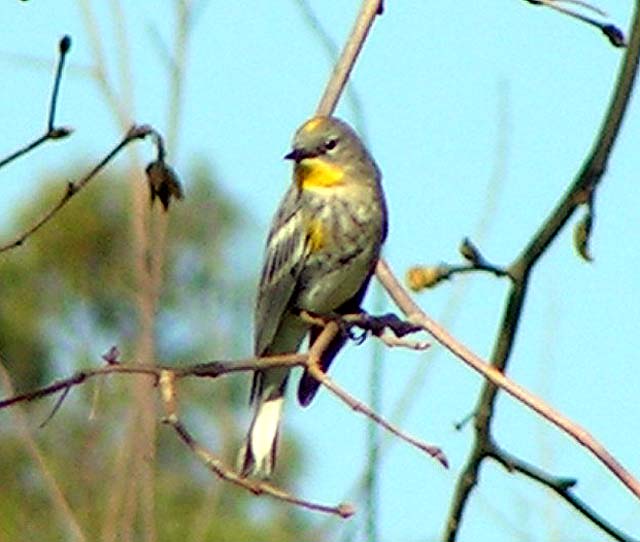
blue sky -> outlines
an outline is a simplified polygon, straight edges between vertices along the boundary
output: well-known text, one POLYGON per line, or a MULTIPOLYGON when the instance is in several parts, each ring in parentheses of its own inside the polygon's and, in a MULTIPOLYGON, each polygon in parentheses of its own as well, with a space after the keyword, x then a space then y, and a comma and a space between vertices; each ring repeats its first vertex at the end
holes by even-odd
MULTIPOLYGON (((382 169, 390 213, 390 233, 384 255, 399 275, 416 263, 457 262, 460 239, 469 235, 493 263, 509 264, 540 224, 571 181, 588 152, 601 121, 622 56, 596 30, 520 0, 505 0, 476 6, 458 2, 387 2, 385 14, 377 21, 354 72, 352 81, 362 104, 370 148, 382 169), (499 148, 504 154, 498 179, 493 179, 499 148)), ((596 200, 596 220, 591 245, 595 261, 588 265, 575 256, 570 227, 562 233, 535 270, 508 374, 590 431, 630 470, 640 476, 639 356, 640 288, 637 281, 640 192, 640 102, 634 98, 596 200)), ((180 172, 196 157, 206 156, 215 167, 226 192, 247 206, 255 222, 245 248, 245 276, 256 276, 269 219, 289 181, 289 165, 282 160, 294 129, 315 110, 332 65, 317 36, 305 25, 296 2, 201 2, 189 49, 183 115, 173 164, 180 172)), ((11 209, 34 190, 37 177, 82 156, 98 157, 123 133, 86 70, 95 63, 80 2, 4 2, 0 53, 3 87, 0 115, 7 130, 0 149, 2 156, 37 135, 44 124, 57 41, 65 33, 74 38, 57 119, 76 128, 73 140, 52 144, 3 171, 1 226, 5 228, 11 209)), ((409 383, 415 382, 420 391, 401 423, 410 432, 442 446, 452 465, 448 472, 403 443, 394 442, 383 454, 380 476, 381 540, 435 540, 441 532, 455 482, 471 443, 471 427, 455 432, 452 424, 471 412, 482 380, 436 344, 426 353, 387 351, 383 365, 382 413, 390 416, 409 383)), ((119 93, 130 85, 132 118, 166 130, 167 73, 156 35, 170 44, 175 27, 173 4, 140 0, 125 6, 120 20, 106 3, 92 3, 105 51, 108 77, 119 93), (118 71, 118 27, 131 41, 132 76, 124 78, 118 71)), ((460 540, 599 540, 603 537, 552 494, 487 462, 466 514, 460 540)), ((613 523, 630 533, 640 532, 640 504, 581 447, 508 397, 500 398, 495 435, 505 448, 555 474, 579 478, 578 494, 613 523)), ((364 469, 366 421, 323 392, 307 411, 288 403, 285 430, 295 431, 308 446, 310 460, 297 490, 306 497, 328 502, 353 499, 348 493, 364 469)), ((418 301, 435 320, 448 319, 448 330, 484 358, 490 353, 508 285, 488 275, 466 275, 418 296, 418 301), (454 299, 459 299, 454 319, 448 317, 454 299)), ((331 374, 356 396, 365 399, 371 353, 369 345, 348 348, 331 374)), ((311 1, 316 14, 337 44, 344 41, 360 3, 352 0, 311 1)), ((626 31, 632 16, 632 1, 597 0, 599 5, 626 31)), ((313 519, 337 525, 335 539, 354 528, 360 541, 362 514, 339 528, 340 520, 313 519)), ((353 122, 353 113, 343 99, 337 114, 353 122)))

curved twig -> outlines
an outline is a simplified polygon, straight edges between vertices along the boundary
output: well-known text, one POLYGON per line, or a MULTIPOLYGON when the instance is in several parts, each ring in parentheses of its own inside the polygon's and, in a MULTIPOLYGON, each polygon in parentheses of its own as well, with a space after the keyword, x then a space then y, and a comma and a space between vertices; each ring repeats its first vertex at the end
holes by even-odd
POLYGON ((136 125, 131 127, 123 139, 93 168, 83 177, 75 182, 69 182, 59 200, 38 220, 30 227, 19 235, 13 240, 6 243, 0 246, 0 253, 13 249, 22 245, 28 238, 39 230, 46 224, 79 192, 115 157, 128 145, 133 141, 144 138, 153 134, 157 135, 157 133, 150 125, 136 125))

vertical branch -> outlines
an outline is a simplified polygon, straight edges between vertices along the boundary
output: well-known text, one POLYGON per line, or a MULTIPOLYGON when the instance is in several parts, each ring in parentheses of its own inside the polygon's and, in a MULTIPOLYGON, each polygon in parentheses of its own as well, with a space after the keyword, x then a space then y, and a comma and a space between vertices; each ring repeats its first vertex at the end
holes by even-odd
POLYGON ((175 5, 176 27, 172 58, 169 59, 170 74, 169 107, 166 135, 167 146, 173 154, 177 153, 178 147, 180 122, 182 114, 183 100, 184 76, 186 69, 189 41, 191 33, 193 17, 192 0, 178 0, 175 5))
MULTIPOLYGON (((531 271, 566 224, 575 211, 587 198, 592 199, 596 189, 603 177, 612 148, 619 131, 629 101, 637 70, 640 51, 640 0, 637 0, 630 41, 609 106, 601 127, 594 141, 593 149, 576 177, 560 200, 556 207, 544 221, 510 267, 510 275, 513 280, 492 354, 491 365, 502 374, 506 369, 522 313, 531 271)), ((474 446, 457 483, 445 528, 444 538, 450 542, 456 539, 463 514, 472 490, 477 483, 479 467, 493 447, 491 429, 498 389, 494 383, 485 381, 475 409, 475 435, 474 446)), ((566 426, 565 430, 586 446, 628 487, 638 496, 638 482, 602 447, 583 431, 566 426)))
MULTIPOLYGON (((378 479, 379 471, 380 431, 378 425, 370 420, 367 426, 367 439, 368 461, 364 479, 364 488, 366 503, 365 511, 366 515, 365 523, 366 541, 371 542, 379 541, 378 522, 378 496, 379 486, 378 479)), ((369 383, 369 403, 372 410, 376 412, 381 412, 381 396, 383 360, 385 351, 381 341, 374 341, 370 364, 369 383)), ((379 314, 383 313, 382 306, 384 301, 382 288, 377 283, 374 289, 375 293, 374 313, 379 314)))
MULTIPOLYGON (((104 540, 132 541, 133 527, 138 509, 142 514, 146 541, 152 542, 156 541, 154 514, 153 467, 155 452, 155 419, 152 387, 148 382, 134 381, 131 385, 135 406, 129 410, 128 418, 125 422, 131 447, 129 454, 116 464, 115 478, 123 481, 110 496, 109 501, 114 510, 121 510, 119 517, 107 513, 103 530, 104 540), (115 518, 115 523, 108 523, 115 518)), ((154 331, 155 305, 148 264, 150 243, 148 232, 149 202, 138 153, 131 155, 130 172, 132 204, 131 227, 133 271, 136 284, 134 296, 138 315, 138 326, 134 358, 144 363, 154 359, 154 331)), ((88 0, 82 0, 80 6, 91 45, 94 59, 94 73, 98 87, 121 126, 128 126, 131 122, 133 98, 133 79, 129 51, 130 45, 128 36, 121 27, 123 15, 119 0, 112 0, 118 45, 117 52, 121 83, 121 95, 113 88, 108 77, 106 57, 99 25, 88 0)))

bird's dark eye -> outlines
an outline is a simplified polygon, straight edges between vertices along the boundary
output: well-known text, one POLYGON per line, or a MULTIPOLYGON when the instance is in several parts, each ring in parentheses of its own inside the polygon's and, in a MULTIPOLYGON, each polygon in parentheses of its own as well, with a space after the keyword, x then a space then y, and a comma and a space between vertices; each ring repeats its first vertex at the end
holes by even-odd
POLYGON ((325 142, 324 147, 327 151, 333 150, 337 145, 338 141, 337 139, 330 139, 325 142))

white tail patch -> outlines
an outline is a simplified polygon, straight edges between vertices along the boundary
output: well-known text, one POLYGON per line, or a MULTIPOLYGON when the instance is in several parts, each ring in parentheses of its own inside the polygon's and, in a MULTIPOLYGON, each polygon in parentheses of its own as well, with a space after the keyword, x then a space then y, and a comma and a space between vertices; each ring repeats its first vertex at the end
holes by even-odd
POLYGON ((259 405, 251 428, 250 437, 250 449, 253 455, 254 465, 253 469, 254 473, 269 476, 273 467, 273 460, 275 453, 276 442, 282 411, 284 400, 284 396, 279 398, 265 401, 259 405))

